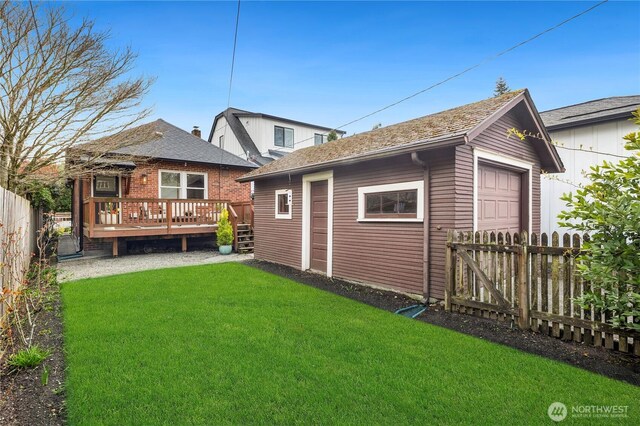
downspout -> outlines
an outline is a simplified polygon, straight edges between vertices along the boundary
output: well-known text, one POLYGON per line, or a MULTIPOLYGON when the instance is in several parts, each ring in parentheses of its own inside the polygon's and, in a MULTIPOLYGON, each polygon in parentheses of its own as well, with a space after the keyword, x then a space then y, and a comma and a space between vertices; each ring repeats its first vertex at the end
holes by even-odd
POLYGON ((430 172, 428 163, 420 158, 419 154, 415 151, 411 153, 412 163, 424 170, 424 179, 423 212, 424 216, 423 221, 423 287, 426 286, 426 291, 424 295, 426 300, 427 305, 429 302, 431 291, 431 286, 429 281, 430 275, 430 263, 429 259, 430 239, 430 172))

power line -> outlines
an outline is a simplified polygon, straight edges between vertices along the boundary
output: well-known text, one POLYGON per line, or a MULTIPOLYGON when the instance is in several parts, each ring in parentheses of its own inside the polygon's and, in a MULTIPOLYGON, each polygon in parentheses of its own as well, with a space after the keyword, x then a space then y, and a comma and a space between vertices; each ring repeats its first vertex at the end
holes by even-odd
POLYGON ((240 8, 240 0, 238 0, 235 27, 233 47, 232 54, 232 58, 230 74, 229 86, 227 104, 227 108, 231 107, 230 106, 230 102, 232 86, 234 72, 237 41, 239 24, 240 8))
MULTIPOLYGON (((232 54, 231 67, 230 72, 228 93, 227 102, 227 110, 229 109, 232 89, 232 85, 234 72, 237 43, 240 11, 240 5, 242 1, 238 0, 237 5, 236 17, 234 35, 232 54)), ((222 172, 221 167, 222 167, 225 150, 222 146, 219 147, 222 149, 221 156, 221 164, 219 170, 218 188, 218 192, 219 198, 222 198, 221 189, 221 178, 222 172)), ((223 143, 226 139, 226 134, 227 126, 225 126, 222 137, 223 143)), ((213 140, 212 143, 216 143, 213 140)))
MULTIPOLYGON (((610 0, 604 0, 564 20, 559 23, 540 32, 531 37, 493 55, 485 58, 479 62, 459 72, 433 84, 426 88, 418 91, 401 99, 367 114, 332 129, 332 131, 338 130, 372 116, 395 106, 433 89, 465 74, 510 52, 570 22, 586 14, 610 0)), ((313 137, 308 138, 294 143, 293 146, 313 139, 313 137)))

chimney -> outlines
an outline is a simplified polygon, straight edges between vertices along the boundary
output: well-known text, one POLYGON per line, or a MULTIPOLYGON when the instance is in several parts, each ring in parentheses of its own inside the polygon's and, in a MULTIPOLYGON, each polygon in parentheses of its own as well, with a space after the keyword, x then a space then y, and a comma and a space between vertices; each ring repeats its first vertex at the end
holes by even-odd
POLYGON ((201 129, 200 131, 199 126, 193 126, 193 130, 191 132, 193 135, 199 138, 201 138, 201 129))

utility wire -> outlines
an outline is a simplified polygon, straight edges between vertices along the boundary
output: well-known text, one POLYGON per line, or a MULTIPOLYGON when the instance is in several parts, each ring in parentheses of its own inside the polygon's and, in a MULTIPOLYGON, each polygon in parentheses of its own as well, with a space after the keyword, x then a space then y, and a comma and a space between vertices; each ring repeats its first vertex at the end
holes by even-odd
MULTIPOLYGON (((553 26, 546 29, 527 39, 484 59, 477 63, 426 88, 416 92, 388 105, 334 128, 332 131, 338 130, 342 128, 355 123, 379 113, 433 89, 465 74, 510 52, 529 43, 542 36, 561 27, 566 24, 586 14, 609 1, 610 0, 604 0, 568 18, 553 26)), ((311 140, 313 137, 308 138, 294 143, 294 146, 301 143, 311 140)))
MULTIPOLYGON (((227 107, 225 111, 229 110, 232 89, 232 85, 235 65, 235 60, 237 44, 238 32, 239 25, 240 7, 241 2, 242 1, 238 0, 237 5, 235 27, 233 44, 231 65, 230 72, 228 93, 227 100, 227 107)), ((218 187, 218 192, 219 198, 222 198, 221 189, 222 167, 225 151, 222 145, 220 147, 222 150, 221 155, 219 172, 218 187)), ((228 126, 225 125, 222 138, 223 144, 226 139, 226 131, 228 126)), ((211 142, 215 144, 215 140, 211 142)))

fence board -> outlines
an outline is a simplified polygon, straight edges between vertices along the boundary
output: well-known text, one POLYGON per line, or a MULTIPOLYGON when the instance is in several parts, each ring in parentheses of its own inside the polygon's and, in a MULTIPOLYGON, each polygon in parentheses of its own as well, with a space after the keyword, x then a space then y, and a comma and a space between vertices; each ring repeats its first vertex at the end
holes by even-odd
POLYGON ((4 334, 6 316, 13 301, 12 293, 19 289, 28 270, 31 254, 35 250, 36 220, 36 215, 28 200, 18 196, 12 192, 0 187, 0 273, 1 277, 0 298, 0 334, 4 334))
POLYGON ((554 232, 551 236, 551 245, 547 234, 532 234, 529 240, 527 233, 458 233, 450 230, 447 246, 447 278, 446 293, 448 302, 459 312, 493 318, 518 320, 519 327, 525 329, 529 328, 559 338, 634 354, 640 356, 640 333, 614 328, 594 306, 584 307, 575 302, 588 289, 593 289, 592 283, 584 282, 579 272, 576 257, 583 249, 582 242, 587 240, 588 236, 564 234, 560 243, 560 236, 554 232))

